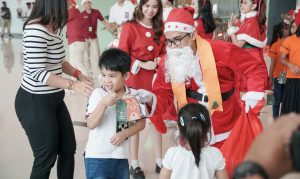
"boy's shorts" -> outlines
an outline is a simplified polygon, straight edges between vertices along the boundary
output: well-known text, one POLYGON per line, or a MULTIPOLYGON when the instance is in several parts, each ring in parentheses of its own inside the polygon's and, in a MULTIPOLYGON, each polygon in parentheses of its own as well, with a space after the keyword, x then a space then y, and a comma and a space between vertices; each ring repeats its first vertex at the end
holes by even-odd
POLYGON ((89 179, 93 178, 94 179, 105 179, 109 178, 118 179, 129 179, 129 168, 128 159, 113 159, 93 158, 86 158, 84 159, 86 174, 86 178, 89 179))

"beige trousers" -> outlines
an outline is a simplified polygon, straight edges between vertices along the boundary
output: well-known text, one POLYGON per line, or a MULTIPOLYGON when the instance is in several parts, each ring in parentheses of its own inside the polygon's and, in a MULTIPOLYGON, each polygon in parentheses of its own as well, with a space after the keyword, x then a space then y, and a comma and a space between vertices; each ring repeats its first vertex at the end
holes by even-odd
POLYGON ((78 42, 73 42, 73 43, 69 45, 70 61, 73 66, 81 71, 82 73, 83 74, 87 76, 91 76, 90 72, 91 68, 91 66, 90 62, 86 57, 85 59, 85 55, 84 55, 88 49, 88 45, 87 42, 82 42, 76 41, 78 42))
POLYGON ((96 79, 100 72, 100 71, 98 67, 98 63, 100 56, 100 49, 98 40, 97 38, 95 39, 89 39, 87 40, 88 46, 88 50, 86 51, 85 58, 89 59, 91 65, 92 73, 92 77, 96 79))
POLYGON ((4 35, 5 29, 6 28, 7 29, 7 33, 10 34, 11 20, 5 19, 1 19, 2 23, 2 35, 4 35))

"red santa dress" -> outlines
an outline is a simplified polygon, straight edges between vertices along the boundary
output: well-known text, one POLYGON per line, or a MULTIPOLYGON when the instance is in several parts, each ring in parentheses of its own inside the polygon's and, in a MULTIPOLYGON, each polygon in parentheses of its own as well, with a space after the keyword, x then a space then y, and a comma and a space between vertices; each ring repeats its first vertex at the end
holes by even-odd
POLYGON ((163 56, 166 52, 165 47, 165 36, 163 35, 161 36, 158 44, 154 41, 154 37, 155 33, 152 27, 147 26, 139 22, 135 23, 131 22, 128 22, 123 25, 119 44, 119 48, 129 53, 131 57, 131 73, 129 78, 126 82, 127 86, 137 89, 145 89, 151 91, 152 89, 152 83, 153 77, 157 70, 147 70, 139 67, 139 63, 149 61, 154 61, 155 58, 163 56))

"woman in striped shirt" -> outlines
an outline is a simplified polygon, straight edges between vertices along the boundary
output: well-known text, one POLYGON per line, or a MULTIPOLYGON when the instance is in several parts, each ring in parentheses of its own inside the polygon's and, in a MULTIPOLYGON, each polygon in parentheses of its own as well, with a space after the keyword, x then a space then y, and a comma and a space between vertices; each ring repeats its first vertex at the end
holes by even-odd
POLYGON ((64 96, 64 89, 74 90, 82 95, 89 96, 93 89, 93 82, 70 65, 65 59, 65 52, 61 32, 67 21, 68 17, 68 0, 36 0, 31 15, 25 23, 23 35, 24 63, 23 77, 20 89, 18 91, 15 101, 15 107, 18 118, 28 137, 34 156, 34 160, 30 178, 33 179, 40 179, 49 178, 50 172, 57 159, 57 174, 58 178, 69 179, 73 178, 74 166, 74 157, 76 146, 74 131, 70 115, 63 100, 64 96), (62 77, 62 73, 76 77, 79 81, 73 81, 62 77))

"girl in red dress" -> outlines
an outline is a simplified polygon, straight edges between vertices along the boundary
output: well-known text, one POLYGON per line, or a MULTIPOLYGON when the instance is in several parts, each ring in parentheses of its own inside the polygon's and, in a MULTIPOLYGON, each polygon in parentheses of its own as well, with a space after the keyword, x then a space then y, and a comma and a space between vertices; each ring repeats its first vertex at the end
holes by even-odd
MULTIPOLYGON (((145 89, 151 91, 153 78, 156 71, 157 65, 161 57, 166 53, 164 41, 165 41, 165 37, 163 33, 162 6, 161 0, 141 0, 134 13, 132 21, 124 24, 123 26, 119 44, 119 48, 129 53, 131 57, 131 73, 129 78, 127 81, 127 86, 137 89, 145 89)), ((144 178, 144 174, 139 166, 138 157, 139 135, 137 135, 131 139, 131 160, 132 158, 130 173, 135 178, 140 177, 144 178)), ((153 128, 152 137, 155 144, 156 166, 156 171, 159 172, 161 165, 161 157, 162 153, 161 146, 161 135, 153 128)))
MULTIPOLYGON (((253 60, 257 60, 265 63, 263 56, 263 47, 267 44, 266 29, 266 5, 264 0, 241 0, 240 3, 241 21, 237 27, 235 16, 233 14, 229 22, 229 27, 227 32, 231 39, 233 44, 243 48, 254 57, 253 60)), ((244 91, 243 87, 243 83, 241 86, 241 90, 244 91)), ((269 84, 267 80, 265 84, 269 84)))
POLYGON ((203 38, 208 39, 213 39, 214 35, 214 33, 213 33, 216 27, 212 13, 212 9, 210 0, 193 0, 192 2, 192 6, 195 10, 194 18, 197 34, 203 38))

